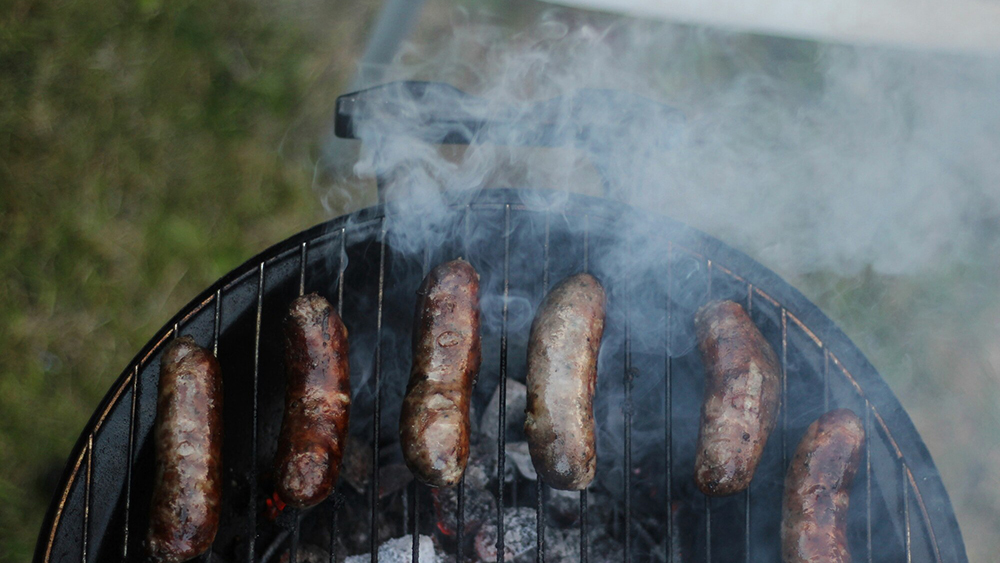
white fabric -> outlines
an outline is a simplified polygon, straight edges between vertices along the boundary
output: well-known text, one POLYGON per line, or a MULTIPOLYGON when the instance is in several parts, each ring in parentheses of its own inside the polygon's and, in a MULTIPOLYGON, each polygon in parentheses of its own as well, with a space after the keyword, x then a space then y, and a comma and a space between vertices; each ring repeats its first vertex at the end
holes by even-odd
POLYGON ((546 0, 552 3, 628 14, 638 16, 784 36, 864 44, 878 44, 946 51, 1000 54, 1000 0, 546 0))

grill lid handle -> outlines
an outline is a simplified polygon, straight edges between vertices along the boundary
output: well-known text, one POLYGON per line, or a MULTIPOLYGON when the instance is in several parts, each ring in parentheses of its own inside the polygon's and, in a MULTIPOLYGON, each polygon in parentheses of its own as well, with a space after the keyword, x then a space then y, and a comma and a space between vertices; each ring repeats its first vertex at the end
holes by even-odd
POLYGON ((400 81, 377 86, 340 96, 336 103, 335 132, 338 137, 370 141, 388 136, 406 136, 434 144, 493 144, 515 146, 560 147, 572 146, 599 153, 619 143, 630 131, 645 130, 641 124, 656 123, 676 126, 663 127, 652 140, 667 147, 676 136, 684 119, 680 111, 632 93, 602 89, 582 89, 570 94, 535 103, 508 104, 474 96, 445 83, 418 81, 400 81))

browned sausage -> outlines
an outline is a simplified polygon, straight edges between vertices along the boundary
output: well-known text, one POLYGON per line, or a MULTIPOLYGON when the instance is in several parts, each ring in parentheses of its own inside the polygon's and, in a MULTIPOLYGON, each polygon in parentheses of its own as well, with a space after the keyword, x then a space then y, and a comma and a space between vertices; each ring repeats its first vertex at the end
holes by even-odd
POLYGON ((865 437, 864 427, 858 417, 849 409, 839 409, 824 414, 808 428, 798 447, 789 467, 785 482, 782 522, 782 550, 784 563, 851 563, 846 534, 850 488, 859 465, 865 437))
POLYGON ((596 467, 596 445, 593 401, 596 385, 598 355, 604 328, 606 294, 598 280, 591 275, 584 273, 569 277, 554 287, 540 305, 533 322, 528 346, 527 399, 525 429, 533 464, 542 479, 553 488, 565 490, 584 490, 594 478, 596 467))
POLYGON ((695 478, 698 488, 707 495, 718 496, 734 494, 749 486, 769 436, 775 425, 780 404, 780 364, 773 350, 742 307, 733 301, 716 301, 703 306, 695 316, 698 344, 706 371, 706 381, 696 456, 695 478))
POLYGON ((211 352, 197 345, 191 337, 184 336, 176 339, 166 346, 161 359, 156 421, 154 431, 156 458, 155 483, 152 499, 147 544, 151 560, 174 563, 188 560, 206 551, 215 539, 219 524, 221 493, 221 455, 223 426, 222 413, 222 380, 218 362, 211 352))
POLYGON ((425 278, 418 292, 413 341, 413 363, 400 417, 401 446, 407 465, 419 480, 433 487, 447 487, 456 485, 463 475, 469 456, 471 394, 481 363, 479 292, 479 275, 469 262, 459 259, 436 266, 425 278))
POLYGON ((315 505, 329 496, 337 480, 349 424, 350 396, 348 332, 340 317, 326 299, 316 294, 308 294, 293 301, 285 321, 285 356, 287 376, 285 406, 275 462, 276 488, 281 499, 289 505, 301 508, 315 505))

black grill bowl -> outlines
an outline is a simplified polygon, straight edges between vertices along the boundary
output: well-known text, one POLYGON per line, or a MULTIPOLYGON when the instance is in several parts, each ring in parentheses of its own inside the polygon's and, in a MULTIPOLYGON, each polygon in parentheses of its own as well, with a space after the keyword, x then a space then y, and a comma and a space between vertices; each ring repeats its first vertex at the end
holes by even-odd
MULTIPOLYGON (((572 526, 603 526, 608 503, 613 504, 615 536, 624 548, 614 558, 629 561, 779 561, 778 531, 784 469, 806 427, 828 408, 851 407, 865 422, 868 438, 861 468, 852 490, 848 536, 855 561, 962 562, 968 561, 954 512, 933 461, 905 411, 864 355, 816 306, 771 271, 718 241, 681 224, 602 199, 527 190, 498 189, 445 196, 449 212, 434 221, 424 242, 395 229, 415 222, 404 204, 380 205, 318 225, 268 249, 221 279, 186 306, 141 350, 108 392, 75 446, 40 533, 34 561, 142 561, 153 468, 152 434, 160 354, 165 343, 180 333, 216 350, 225 376, 224 517, 212 551, 200 559, 220 561, 274 561, 290 545, 326 545, 374 520, 397 519, 405 529, 435 535, 429 488, 410 484, 406 492, 372 503, 373 471, 367 495, 340 484, 334 497, 311 511, 270 519, 265 512, 284 387, 279 325, 290 301, 302 291, 323 293, 340 309, 350 332, 353 401, 350 434, 373 447, 372 458, 383 467, 399 462, 398 409, 408 373, 414 294, 424 273, 436 263, 462 256, 482 274, 483 364, 472 403, 480 414, 503 381, 523 380, 528 325, 547 287, 573 272, 588 270, 601 279, 609 293, 607 330, 601 353, 596 411, 599 426, 598 477, 584 497, 583 517, 572 526), (747 308, 783 362, 783 408, 749 493, 709 501, 692 487, 694 444, 704 376, 692 336, 693 312, 708 299, 735 299, 747 308)), ((550 491, 539 497, 534 483, 523 479, 489 492, 509 506, 548 507, 550 491)), ((579 560, 597 560, 583 541, 579 560)), ((444 541, 445 551, 455 552, 455 542, 444 541)), ((366 539, 368 546, 391 538, 366 539)), ((501 434, 500 441, 522 439, 501 434)))

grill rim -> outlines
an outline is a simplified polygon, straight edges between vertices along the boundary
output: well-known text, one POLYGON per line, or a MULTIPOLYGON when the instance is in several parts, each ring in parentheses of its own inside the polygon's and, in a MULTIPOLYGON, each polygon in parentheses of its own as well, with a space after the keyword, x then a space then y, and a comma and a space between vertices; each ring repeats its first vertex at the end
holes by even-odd
MULTIPOLYGON (((635 216, 655 217, 664 227, 675 247, 704 258, 733 276, 755 286, 756 294, 775 301, 787 311, 787 316, 820 343, 866 403, 866 421, 872 414, 871 428, 878 426, 895 450, 896 459, 901 462, 901 485, 914 493, 938 561, 968 562, 965 544, 950 498, 930 453, 905 409, 868 359, 841 329, 801 292, 778 275, 742 252, 695 228, 668 217, 643 211, 613 200, 580 194, 519 188, 494 188, 463 192, 446 192, 443 197, 451 208, 468 206, 508 208, 521 211, 559 211, 567 214, 595 217, 612 223, 635 216), (936 499, 936 511, 928 512, 926 498, 936 499), (558 206, 545 208, 538 205, 540 201, 558 206), (717 263, 719 255, 726 257, 725 265, 717 263)), ((229 272, 195 297, 157 331, 132 359, 101 400, 70 453, 58 485, 43 520, 33 558, 34 563, 47 563, 70 492, 81 471, 90 472, 91 446, 103 423, 129 387, 133 387, 142 368, 186 320, 210 305, 226 291, 264 267, 296 251, 305 243, 310 244, 341 231, 402 215, 396 202, 390 201, 349 213, 311 227, 268 247, 229 272)), ((84 526, 84 537, 90 533, 84 526)))

